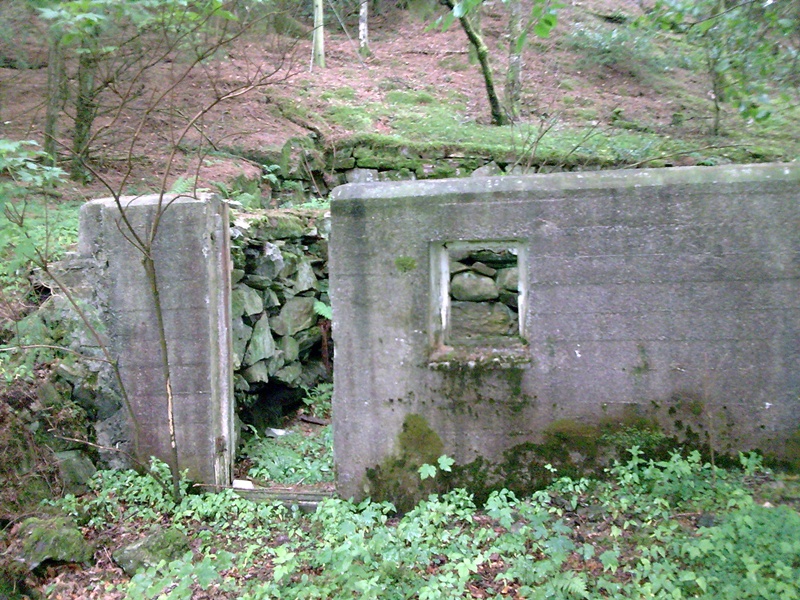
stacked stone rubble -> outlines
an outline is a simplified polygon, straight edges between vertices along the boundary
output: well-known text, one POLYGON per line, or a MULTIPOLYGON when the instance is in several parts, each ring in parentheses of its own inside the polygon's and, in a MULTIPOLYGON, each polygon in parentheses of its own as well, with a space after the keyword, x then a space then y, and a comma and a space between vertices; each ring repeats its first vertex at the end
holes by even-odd
POLYGON ((336 186, 347 183, 363 183, 469 177, 484 177, 506 175, 519 175, 529 172, 544 172, 600 169, 604 163, 593 164, 591 158, 575 156, 575 162, 556 165, 542 164, 504 152, 494 152, 488 149, 464 151, 455 148, 435 149, 405 145, 377 146, 355 140, 325 149, 310 137, 295 137, 287 140, 279 155, 271 157, 280 169, 269 171, 277 177, 274 192, 276 202, 302 202, 311 197, 325 197, 336 186))
POLYGON ((518 273, 517 256, 509 250, 473 249, 449 250, 450 266, 450 325, 449 340, 464 343, 483 343, 490 339, 516 336, 519 332, 518 297, 518 273))
POLYGON ((324 210, 274 210, 235 216, 232 228, 233 259, 232 322, 234 385, 238 394, 263 395, 269 400, 268 386, 278 384, 291 388, 312 387, 330 374, 329 324, 324 315, 329 304, 327 292, 327 241, 330 218, 324 210))

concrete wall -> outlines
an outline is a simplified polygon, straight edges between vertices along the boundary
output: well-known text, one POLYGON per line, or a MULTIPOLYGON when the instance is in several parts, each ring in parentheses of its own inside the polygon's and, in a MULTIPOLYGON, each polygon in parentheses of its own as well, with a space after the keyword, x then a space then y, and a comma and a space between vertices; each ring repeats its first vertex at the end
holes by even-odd
POLYGON ((334 445, 340 493, 346 497, 375 493, 365 473, 404 452, 412 424, 424 423, 442 442, 437 448, 464 464, 481 457, 497 462, 513 445, 541 442, 548 427, 557 422, 596 423, 601 420, 652 419, 669 434, 694 434, 724 451, 757 447, 780 456, 800 422, 800 164, 579 173, 425 182, 344 185, 333 192, 330 270, 335 345, 334 445), (448 291, 448 265, 465 241, 484 247, 487 241, 511 250, 518 260, 520 309, 518 329, 497 337, 480 333, 471 340, 451 335, 456 300, 448 291))
MULTIPOLYGON (((160 203, 158 195, 122 199, 126 217, 140 236, 146 237, 160 208, 171 202, 159 216, 159 227, 153 248, 168 348, 180 470, 188 470, 191 480, 226 486, 230 481, 234 445, 230 325, 230 257, 227 206, 214 199, 166 198, 160 203)), ((140 428, 139 459, 146 462, 152 455, 169 462, 170 452, 166 389, 152 292, 142 265, 142 255, 121 232, 120 212, 112 198, 89 202, 82 207, 78 254, 93 261, 102 316, 112 355, 118 358, 122 379, 140 428)))

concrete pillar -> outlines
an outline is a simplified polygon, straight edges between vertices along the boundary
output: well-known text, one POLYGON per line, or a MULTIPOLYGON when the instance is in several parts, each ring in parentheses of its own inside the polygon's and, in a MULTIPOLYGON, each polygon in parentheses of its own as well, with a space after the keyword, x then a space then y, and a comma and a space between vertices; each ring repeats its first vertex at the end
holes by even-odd
MULTIPOLYGON (((166 333, 173 396, 179 468, 187 470, 192 481, 215 485, 229 485, 234 452, 233 403, 230 326, 230 256, 227 206, 216 199, 150 195, 121 198, 124 215, 139 237, 146 239, 156 222, 158 229, 152 249, 166 333)), ((167 462, 170 456, 167 397, 153 293, 142 263, 143 254, 131 241, 132 237, 113 198, 91 201, 82 207, 79 243, 79 255, 96 263, 98 299, 111 354, 118 359, 121 375, 140 432, 138 460, 146 462, 151 455, 167 462)))

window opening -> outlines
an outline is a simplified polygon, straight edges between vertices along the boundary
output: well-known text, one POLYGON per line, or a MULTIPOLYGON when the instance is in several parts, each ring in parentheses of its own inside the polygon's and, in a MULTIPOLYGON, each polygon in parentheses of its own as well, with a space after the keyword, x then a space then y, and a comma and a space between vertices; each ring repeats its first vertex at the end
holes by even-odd
POLYGON ((456 241, 435 244, 432 249, 434 284, 438 289, 435 295, 438 304, 435 308, 434 341, 440 352, 459 348, 484 348, 488 349, 519 348, 524 342, 526 278, 519 275, 525 272, 525 257, 521 244, 516 241, 479 241, 473 242, 456 241))

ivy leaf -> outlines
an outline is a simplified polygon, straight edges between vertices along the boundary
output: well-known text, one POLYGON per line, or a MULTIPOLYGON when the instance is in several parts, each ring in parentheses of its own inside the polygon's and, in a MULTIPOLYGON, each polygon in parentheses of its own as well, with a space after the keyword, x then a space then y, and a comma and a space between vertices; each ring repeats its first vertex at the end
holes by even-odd
POLYGON ((43 19, 54 20, 62 17, 64 11, 44 7, 46 8, 38 8, 38 10, 43 19))
POLYGON ((607 550, 598 557, 603 566, 604 571, 608 571, 615 572, 619 567, 619 561, 618 563, 619 556, 618 552, 613 550, 607 550))
POLYGON ((587 561, 593 557, 595 553, 594 545, 588 543, 584 543, 581 550, 581 554, 584 560, 587 561))
POLYGON ((201 589, 206 590, 210 585, 214 581, 219 577, 219 574, 213 565, 206 559, 195 566, 194 572, 197 582, 201 589))
POLYGON ((698 34, 702 35, 706 33, 716 25, 716 19, 709 19, 700 23, 699 23, 694 26, 698 34))
POLYGON ((527 30, 522 32, 522 33, 517 39, 515 43, 515 53, 521 53, 525 46, 527 42, 528 33, 527 30))

